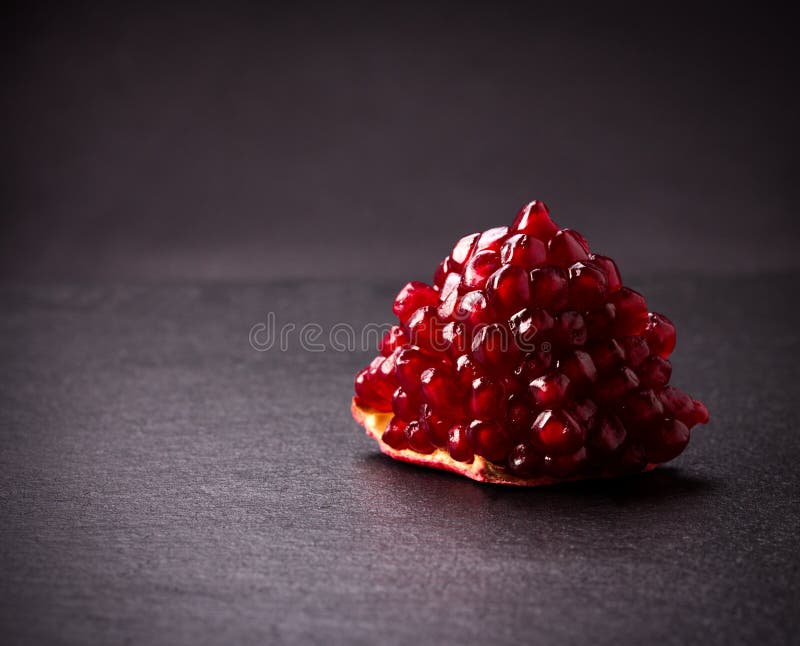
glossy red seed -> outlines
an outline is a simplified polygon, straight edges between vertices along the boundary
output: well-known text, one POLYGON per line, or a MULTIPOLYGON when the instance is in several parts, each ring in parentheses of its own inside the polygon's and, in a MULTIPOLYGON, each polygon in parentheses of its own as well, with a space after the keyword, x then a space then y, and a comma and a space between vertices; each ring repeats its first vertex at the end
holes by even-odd
POLYGON ((537 350, 542 342, 548 339, 554 325, 554 320, 551 314, 542 308, 526 308, 513 315, 509 321, 510 328, 515 336, 518 347, 524 352, 533 352, 537 350))
POLYGON ((419 419, 419 424, 424 430, 429 440, 437 446, 442 447, 446 446, 448 441, 448 433, 451 422, 448 421, 441 416, 435 413, 428 404, 424 404, 421 409, 421 415, 419 419))
POLYGON ((624 287, 609 296, 608 303, 615 307, 615 318, 613 330, 615 336, 639 335, 644 331, 648 317, 647 306, 643 296, 630 288, 624 287))
POLYGON ((484 376, 476 379, 472 382, 469 403, 471 418, 475 419, 479 419, 503 421, 505 414, 505 401, 503 388, 498 381, 491 377, 484 376))
POLYGON ((460 294, 458 290, 460 284, 461 278, 460 274, 452 272, 445 279, 440 291, 440 301, 438 307, 438 314, 443 319, 449 318, 453 313, 460 294))
POLYGON ((650 389, 641 389, 630 393, 624 398, 622 406, 619 409, 619 414, 621 419, 627 428, 632 429, 641 429, 650 425, 664 416, 664 408, 662 403, 654 391, 650 389))
POLYGON ((541 472, 543 465, 543 455, 539 452, 529 443, 519 443, 510 452, 507 465, 510 472, 517 477, 526 478, 537 475, 541 472))
POLYGON ((471 387, 473 381, 483 375, 482 371, 473 359, 469 355, 465 354, 458 357, 456 361, 456 378, 459 383, 460 389, 465 392, 471 387))
POLYGON ((606 278, 603 272, 596 267, 586 263, 578 262, 569 267, 569 301, 572 308, 581 311, 591 310, 599 307, 603 304, 608 291, 606 278))
POLYGON ((426 454, 432 453, 436 448, 429 438, 424 430, 417 421, 411 421, 405 428, 405 437, 409 448, 419 453, 426 454))
POLYGON ((625 358, 624 350, 616 340, 612 339, 607 341, 593 344, 589 346, 587 350, 591 357, 600 375, 608 372, 614 368, 619 366, 624 362, 625 358))
POLYGON ((708 424, 710 417, 707 407, 701 402, 693 399, 695 418, 696 423, 701 424, 708 424))
POLYGON ((623 443, 626 438, 626 433, 625 428, 617 417, 613 416, 606 416, 599 420, 594 429, 588 434, 587 441, 587 445, 590 449, 592 453, 602 456, 606 456, 616 451, 623 443))
POLYGON ((587 466, 587 450, 582 447, 573 453, 566 455, 548 455, 544 457, 543 464, 543 472, 547 475, 554 478, 565 478, 574 476, 580 474, 587 466))
POLYGON ((602 270, 606 277, 608 293, 610 294, 616 291, 622 287, 622 283, 619 270, 614 260, 607 256, 592 254, 589 258, 590 262, 602 270))
POLYGON ((676 333, 674 325, 668 318, 663 315, 656 313, 649 313, 648 319, 644 334, 653 353, 665 358, 669 357, 673 351, 676 343, 676 333))
POLYGON ((646 340, 641 336, 628 336, 617 339, 625 354, 627 365, 635 370, 639 368, 642 364, 650 355, 650 350, 646 340))
POLYGON ((616 308, 611 303, 607 303, 595 310, 588 312, 585 317, 588 338, 593 341, 605 341, 612 337, 616 315, 616 308))
POLYGON ((554 357, 550 350, 540 348, 533 352, 527 353, 524 358, 517 366, 514 371, 515 376, 528 383, 534 379, 543 375, 551 368, 554 362, 554 357))
POLYGON ((576 451, 585 443, 585 430, 571 415, 564 411, 545 410, 539 414, 532 426, 531 438, 533 443, 548 455, 567 455, 576 451))
POLYGON ((388 357, 379 357, 380 361, 373 361, 368 370, 370 385, 376 394, 383 399, 390 401, 393 394, 398 385, 395 373, 396 358, 399 351, 395 351, 388 357))
POLYGON ((467 437, 467 428, 463 425, 454 425, 449 429, 447 446, 448 452, 453 459, 460 462, 471 463, 474 459, 474 453, 467 437))
POLYGON ((527 439, 532 421, 531 416, 531 406, 523 394, 515 394, 508 398, 506 418, 506 427, 515 439, 527 439))
POLYGON ((444 324, 438 316, 436 308, 429 306, 419 308, 413 313, 406 324, 406 331, 409 343, 432 352, 443 352, 446 348, 443 335, 444 324))
POLYGON ((481 233, 474 233, 463 237, 457 242, 452 251, 450 256, 456 268, 462 268, 470 256, 481 233))
POLYGON ((397 348, 401 347, 407 343, 407 338, 402 328, 398 325, 394 325, 385 333, 380 342, 380 353, 384 356, 388 356, 394 352, 397 348))
POLYGON ((544 241, 548 241, 555 235, 558 230, 558 226, 551 220, 548 209, 544 202, 538 201, 532 201, 521 208, 516 216, 512 227, 512 231, 529 235, 544 241))
POLYGON ((536 238, 523 234, 516 234, 509 237, 502 246, 500 253, 501 263, 508 264, 520 267, 528 271, 544 264, 547 258, 547 250, 544 242, 536 238))
POLYGON ((495 227, 481 233, 475 245, 475 252, 486 249, 495 251, 499 251, 508 235, 508 227, 503 226, 499 227, 495 227))
POLYGON ((585 399, 575 403, 570 409, 570 413, 574 419, 580 423, 582 427, 588 431, 595 427, 597 415, 599 409, 593 400, 589 399, 585 399))
POLYGON ((588 353, 580 350, 575 350, 568 353, 557 361, 557 368, 567 376, 576 390, 573 392, 577 393, 579 389, 595 382, 598 376, 597 370, 591 357, 588 353))
POLYGON ((391 447, 397 450, 407 449, 408 445, 405 434, 406 422, 401 420, 394 416, 389 422, 382 435, 382 441, 391 447))
POLYGON ((441 288, 444 282, 449 270, 448 266, 449 258, 446 258, 438 264, 434 272, 433 279, 433 285, 438 288, 441 288))
POLYGON ((395 299, 393 307, 393 311, 398 317, 402 323, 407 322, 411 315, 420 308, 427 306, 432 306, 437 304, 439 300, 439 293, 431 286, 418 281, 411 281, 402 288, 395 299))
POLYGON ((478 326, 495 321, 497 316, 494 310, 490 305, 486 296, 482 291, 477 290, 466 293, 461 297, 456 306, 453 316, 456 320, 463 322, 468 331, 478 326))
POLYGON ((552 312, 556 312, 565 309, 568 304, 568 275, 564 269, 551 266, 544 266, 530 271, 530 278, 531 284, 530 288, 531 302, 533 307, 545 308, 552 312))
POLYGON ((491 324, 478 329, 473 337, 472 356, 480 365, 491 371, 501 371, 512 367, 517 364, 520 358, 520 352, 515 343, 509 328, 499 324, 491 324))
POLYGON ((372 387, 370 383, 370 377, 367 367, 357 373, 354 384, 357 405, 363 408, 370 408, 385 412, 391 411, 391 401, 378 395, 372 387))
POLYGON ((460 289, 461 293, 472 290, 481 289, 485 286, 486 281, 491 274, 499 268, 500 264, 499 254, 495 251, 486 249, 475 252, 468 261, 463 269, 460 289))
POLYGON ((553 372, 538 378, 531 381, 529 387, 531 398, 535 406, 541 409, 546 408, 555 408, 560 406, 566 398, 570 383, 569 377, 559 372, 553 372))
POLYGON ((421 395, 420 382, 420 377, 423 371, 429 368, 436 366, 443 365, 442 361, 427 354, 421 352, 419 348, 411 347, 406 347, 401 350, 397 356, 395 364, 395 372, 399 385, 406 391, 415 395, 421 395))
POLYGON ((464 324, 459 321, 451 321, 445 325, 442 333, 446 351, 451 358, 455 359, 469 351, 471 347, 471 343, 464 324))
POLYGON ((649 356, 639 368, 637 372, 642 386, 649 388, 659 389, 665 386, 669 381, 672 369, 671 363, 666 359, 659 356, 649 356))
POLYGON ((615 458, 609 465, 608 473, 612 475, 618 475, 631 474, 640 472, 644 469, 648 462, 644 449, 639 441, 634 441, 629 437, 618 450, 615 458))
POLYGON ((505 265, 492 274, 487 281, 485 289, 488 301, 500 317, 507 318, 512 314, 526 307, 530 301, 530 285, 528 273, 524 268, 509 265, 505 265))
POLYGON ((429 368, 421 374, 420 379, 422 398, 431 408, 433 412, 448 420, 460 420, 464 415, 464 400, 463 393, 460 389, 454 375, 451 371, 443 368, 429 368))
POLYGON ((556 317, 553 333, 554 339, 558 345, 567 348, 583 346, 587 340, 587 332, 585 322, 583 316, 579 313, 575 311, 564 311, 556 317))
POLYGON ((685 393, 677 388, 672 386, 667 386, 658 393, 659 398, 663 405, 666 413, 670 416, 676 418, 686 425, 691 428, 695 423, 695 408, 693 400, 685 393))
POLYGON ((661 463, 671 460, 679 455, 684 449, 690 440, 690 432, 686 425, 677 419, 669 418, 662 421, 648 433, 643 435, 642 440, 648 462, 653 463, 661 463))
POLYGON ((564 229, 557 232, 548 243, 548 264, 565 268, 579 261, 587 260, 589 256, 589 251, 582 236, 569 229, 564 229))
POLYGON ((393 394, 391 402, 392 409, 396 417, 407 422, 418 418, 420 410, 421 401, 412 395, 409 395, 402 387, 398 387, 393 394))
POLYGON ((593 391, 595 400, 604 404, 609 404, 622 399, 624 395, 638 387, 640 383, 636 374, 629 367, 623 367, 614 371, 595 384, 593 391))
POLYGON ((473 420, 466 431, 469 442, 475 453, 492 462, 500 464, 504 463, 511 448, 511 440, 508 434, 502 426, 496 422, 481 420, 473 420))

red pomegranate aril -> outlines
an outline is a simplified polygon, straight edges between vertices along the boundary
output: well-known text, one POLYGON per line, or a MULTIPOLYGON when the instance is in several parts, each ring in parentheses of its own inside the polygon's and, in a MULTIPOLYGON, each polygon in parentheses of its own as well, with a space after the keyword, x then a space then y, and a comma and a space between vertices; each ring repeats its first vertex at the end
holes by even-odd
POLYGON ((619 414, 623 422, 627 428, 636 429, 641 429, 650 425, 660 418, 664 416, 664 407, 660 400, 653 390, 649 389, 641 389, 627 395, 622 405, 619 409, 619 414))
POLYGON ((458 383, 451 371, 443 368, 429 368, 422 373, 420 377, 421 388, 423 400, 430 406, 433 411, 444 418, 455 421, 460 420, 464 415, 464 400, 462 392, 458 387, 458 383))
POLYGON ((486 249, 477 252, 470 258, 463 269, 460 290, 464 292, 483 288, 489 276, 500 267, 500 261, 499 254, 495 251, 486 249))
POLYGON ((563 347, 581 347, 586 343, 587 337, 586 325, 583 317, 579 312, 573 311, 568 311, 560 313, 555 321, 553 336, 557 344, 563 347))
POLYGON ((627 393, 639 387, 640 383, 636 374, 629 367, 622 367, 596 383, 593 391, 595 399, 604 404, 609 404, 619 400, 627 393))
POLYGON ((599 307, 603 304, 608 290, 606 278, 603 272, 596 267, 586 263, 578 262, 569 267, 569 298, 570 306, 581 311, 591 310, 599 307))
POLYGON ((474 335, 472 346, 472 356, 477 362, 488 370, 499 371, 514 365, 519 361, 520 353, 509 329, 497 323, 480 327, 474 335))
POLYGON ((551 220, 547 206, 541 201, 535 200, 522 207, 516 216, 511 229, 512 231, 529 235, 539 239, 545 242, 549 241, 556 233, 559 229, 557 225, 551 220))
POLYGON ((426 369, 440 365, 444 365, 442 361, 427 354, 421 352, 419 348, 411 347, 406 347, 401 350, 396 359, 395 366, 395 373, 400 386, 407 392, 411 393, 417 396, 421 393, 420 380, 420 376, 426 369))
POLYGON ((668 360, 654 355, 647 358, 639 368, 637 372, 642 386, 649 388, 659 389, 667 385, 671 376, 672 368, 671 364, 668 360))
MULTIPOLYGON (((557 361, 557 368, 567 376, 575 389, 581 388, 596 381, 598 376, 597 370, 591 357, 588 353, 580 350, 573 350, 557 361)), ((575 395, 578 390, 574 390, 575 395)))
POLYGON ((547 339, 554 326, 554 320, 551 314, 542 308, 526 308, 513 315, 509 321, 509 326, 514 334, 519 348, 524 352, 534 352, 542 341, 547 339))
POLYGON ((543 460, 543 472, 547 475, 554 478, 568 478, 579 474, 587 467, 587 453, 586 448, 582 447, 573 453, 566 455, 546 455, 543 460))
POLYGON ((421 402, 416 398, 412 396, 400 387, 398 387, 393 394, 391 402, 392 409, 396 417, 407 422, 418 418, 420 410, 421 402))
POLYGON ((536 351, 527 353, 521 363, 515 369, 514 374, 520 379, 528 383, 546 373, 552 367, 554 359, 551 351, 540 347, 536 351))
POLYGON ((440 291, 440 301, 438 307, 438 313, 441 318, 445 319, 450 317, 453 313, 459 297, 459 287, 461 279, 461 275, 452 271, 446 277, 440 291))
POLYGON ((565 375, 559 372, 554 372, 538 378, 530 382, 529 390, 534 405, 541 409, 546 408, 550 409, 558 407, 565 401, 570 384, 569 378, 565 375))
POLYGON ((594 344, 589 347, 588 351, 599 373, 603 374, 608 372, 614 368, 619 366, 624 362, 625 358, 624 350, 616 340, 612 339, 611 340, 594 344))
POLYGON ((467 437, 467 428, 463 425, 455 425, 449 428, 447 445, 448 453, 452 459, 460 462, 469 463, 473 462, 474 458, 474 453, 467 437))
POLYGON ((587 441, 587 445, 593 454, 598 454, 604 456, 609 455, 617 450, 622 445, 626 438, 626 433, 625 428, 617 417, 613 416, 606 416, 599 420, 594 429, 588 434, 587 441))
POLYGON ((699 424, 707 424, 710 418, 708 410, 706 406, 701 402, 697 400, 693 400, 695 417, 695 422, 699 424))
POLYGON ((594 254, 589 255, 590 262, 602 270, 605 275, 607 283, 608 295, 614 292, 622 287, 622 283, 620 273, 614 260, 606 256, 594 254))
POLYGON ((611 303, 607 303, 595 310, 588 312, 585 317, 588 338, 593 341, 604 341, 612 337, 614 330, 614 326, 616 315, 616 308, 611 303))
POLYGON ((402 328, 397 325, 393 325, 384 335, 381 340, 379 348, 382 356, 389 356, 398 348, 404 346, 407 342, 407 338, 402 328))
POLYGON ((470 444, 476 454, 494 463, 502 464, 506 459, 511 447, 511 439, 503 427, 495 422, 483 420, 473 420, 467 430, 467 436, 470 444))
POLYGON ((443 447, 447 445, 448 439, 448 431, 451 423, 435 413, 428 404, 424 404, 421 409, 421 415, 419 419, 419 423, 429 440, 438 447, 443 447))
POLYGON ((477 326, 492 322, 496 319, 496 315, 488 300, 483 292, 478 290, 465 293, 458 302, 453 316, 455 319, 464 323, 467 330, 471 330, 477 326))
POLYGON ((431 286, 418 281, 411 281, 402 288, 396 298, 393 307, 393 311, 398 317, 402 323, 406 323, 413 313, 425 306, 432 306, 437 304, 439 300, 439 293, 431 286))
POLYGON ((449 271, 449 266, 448 264, 450 259, 446 258, 439 263, 436 268, 434 272, 433 279, 433 285, 438 288, 442 289, 441 288, 449 271))
POLYGON ((589 251, 582 236, 569 229, 562 229, 555 234, 548 244, 548 264, 566 268, 575 263, 580 261, 587 260, 589 255, 589 251))
POLYGON ((436 448, 427 435, 427 434, 417 421, 411 421, 405 428, 405 437, 409 448, 419 453, 426 454, 432 453, 436 448))
POLYGON ((519 443, 511 451, 508 458, 508 468, 511 473, 518 477, 525 478, 530 477, 541 472, 543 465, 543 456, 530 443, 519 443))
POLYGON ((472 252, 476 242, 479 238, 481 234, 479 233, 474 233, 463 237, 457 242, 452 251, 450 257, 457 269, 463 268, 463 266, 469 258, 472 252))
POLYGON ((574 419, 580 423, 587 432, 595 427, 597 413, 599 409, 593 400, 589 399, 584 399, 574 404, 571 408, 570 413, 574 419))
POLYGON ((454 359, 469 351, 471 344, 468 334, 463 323, 459 321, 451 321, 444 326, 442 334, 447 353, 454 359))
POLYGON ((508 430, 514 438, 527 438, 531 424, 531 407, 529 403, 522 394, 515 394, 508 398, 506 418, 508 430))
POLYGON ((443 335, 444 324, 438 316, 436 308, 429 306, 419 308, 413 313, 406 324, 406 330, 409 343, 435 353, 446 351, 443 335))
POLYGON ((690 432, 686 425, 674 418, 666 418, 648 433, 643 435, 642 441, 648 461, 655 464, 666 462, 676 457, 684 450, 690 439, 690 432))
POLYGON ((492 274, 487 281, 485 289, 488 301, 500 317, 505 318, 527 306, 530 300, 530 286, 528 272, 522 268, 509 265, 505 265, 492 274))
POLYGON ((407 423, 394 416, 389 422, 382 435, 382 441, 394 449, 399 450, 407 449, 408 445, 405 434, 407 423))
POLYGON ((471 386, 471 391, 469 401, 470 411, 472 419, 479 419, 503 421, 505 410, 505 400, 502 386, 493 378, 484 376, 474 380, 471 386))
POLYGON ((628 336, 617 339, 625 354, 627 365, 634 369, 638 369, 642 364, 650 355, 650 349, 645 339, 641 336, 628 336))
POLYGON ((615 307, 615 318, 613 330, 615 336, 639 335, 643 332, 647 323, 648 312, 644 296, 627 287, 623 287, 609 296, 608 303, 615 307))
POLYGON ((667 386, 659 392, 659 398, 662 403, 667 414, 679 420, 687 426, 691 428, 695 422, 695 408, 693 400, 687 394, 675 387, 671 386, 667 386))
POLYGON ((509 230, 507 226, 502 226, 489 229, 480 234, 475 245, 475 252, 487 249, 494 251, 499 251, 508 235, 509 230))
POLYGON ((471 388, 472 382, 483 374, 482 371, 473 359, 467 353, 458 357, 456 361, 456 378, 462 391, 467 391, 471 388))
POLYGON ((577 451, 584 443, 586 438, 585 429, 570 414, 563 410, 545 410, 539 414, 532 426, 531 438, 534 444, 539 447, 548 455, 567 455, 577 451))
POLYGON ((615 454, 617 457, 609 465, 609 471, 615 475, 621 475, 637 473, 642 471, 646 466, 648 461, 643 447, 640 442, 632 440, 629 436, 622 446, 615 454))
POLYGON ((357 404, 363 408, 370 408, 381 411, 386 412, 391 410, 391 402, 389 399, 379 396, 372 387, 370 382, 371 378, 367 368, 363 368, 356 376, 354 385, 357 404))
POLYGON ((647 322, 644 333, 652 352, 664 358, 668 358, 673 351, 676 344, 676 333, 674 325, 668 318, 663 315, 656 313, 649 313, 647 322))
POLYGON ((398 384, 395 374, 395 367, 397 355, 393 352, 389 357, 382 358, 380 362, 373 362, 368 370, 368 374, 369 384, 372 389, 380 398, 390 402, 392 395, 398 384))
POLYGON ((501 263, 520 267, 528 271, 545 263, 547 258, 547 250, 544 242, 536 238, 523 234, 516 234, 509 237, 502 246, 500 253, 501 263))
POLYGON ((544 308, 554 312, 560 311, 566 308, 568 304, 568 275, 564 269, 548 265, 530 271, 530 296, 531 302, 534 307, 544 308))

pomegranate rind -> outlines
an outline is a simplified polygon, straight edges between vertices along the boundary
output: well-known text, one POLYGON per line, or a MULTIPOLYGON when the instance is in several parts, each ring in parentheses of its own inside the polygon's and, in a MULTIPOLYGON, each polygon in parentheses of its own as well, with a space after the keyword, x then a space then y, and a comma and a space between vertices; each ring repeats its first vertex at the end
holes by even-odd
MULTIPOLYGON (((381 452, 396 460, 413 464, 456 473, 476 481, 485 483, 526 487, 536 487, 588 479, 598 479, 597 475, 587 476, 582 475, 561 479, 543 476, 532 478, 520 478, 476 455, 471 463, 460 462, 453 459, 444 449, 438 448, 430 454, 421 454, 409 449, 398 450, 382 441, 382 434, 394 413, 359 406, 353 398, 351 406, 351 413, 356 422, 363 426, 368 436, 375 440, 379 445, 381 452)), ((642 471, 648 471, 659 465, 649 463, 642 471)))

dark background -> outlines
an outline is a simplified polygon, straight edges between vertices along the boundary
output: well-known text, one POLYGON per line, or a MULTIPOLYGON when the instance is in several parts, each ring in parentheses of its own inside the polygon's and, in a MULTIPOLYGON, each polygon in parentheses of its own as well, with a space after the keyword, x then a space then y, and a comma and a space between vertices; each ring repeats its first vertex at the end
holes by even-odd
POLYGON ((790 644, 800 632, 798 366, 796 172, 796 48, 790 16, 775 9, 557 3, 349 5, 246 3, 26 4, 3 6, 0 34, 0 643, 623 644, 790 644), (510 222, 521 202, 546 199, 557 221, 585 233, 594 248, 617 258, 625 280, 679 326, 672 381, 706 403, 713 418, 672 465, 635 478, 526 490, 491 487, 384 459, 349 416, 353 374, 370 360, 370 352, 305 352, 293 341, 287 352, 255 352, 247 332, 272 310, 282 323, 362 326, 389 321, 392 296, 408 278, 426 278, 461 234, 510 222))
POLYGON ((560 3, 351 5, 334 9, 323 4, 219 4, 28 4, 4 10, 2 46, 2 269, 6 278, 77 280, 263 279, 288 276, 347 276, 426 277, 458 235, 508 222, 523 201, 545 199, 562 225, 578 229, 629 271, 672 271, 677 267, 715 274, 798 267, 796 217, 796 50, 790 17, 776 9, 721 9, 665 3, 652 6, 560 3))

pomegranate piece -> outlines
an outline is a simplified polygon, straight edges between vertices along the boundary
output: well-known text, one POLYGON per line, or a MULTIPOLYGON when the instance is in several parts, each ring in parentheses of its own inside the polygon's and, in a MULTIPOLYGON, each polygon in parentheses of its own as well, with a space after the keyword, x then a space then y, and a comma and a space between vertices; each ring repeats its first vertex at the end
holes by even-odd
POLYGON ((691 427, 709 422, 707 407, 669 383, 673 368, 668 359, 675 346, 675 326, 665 315, 648 312, 644 296, 623 285, 616 263, 608 256, 590 254, 588 242, 574 230, 557 228, 542 202, 531 202, 521 209, 510 227, 502 226, 462 237, 436 269, 433 286, 413 280, 400 290, 392 307, 400 322, 389 329, 379 343, 380 354, 355 376, 352 413, 385 453, 396 459, 461 473, 475 480, 520 485, 536 485, 590 477, 611 477, 648 470, 681 454, 689 441, 691 427))

